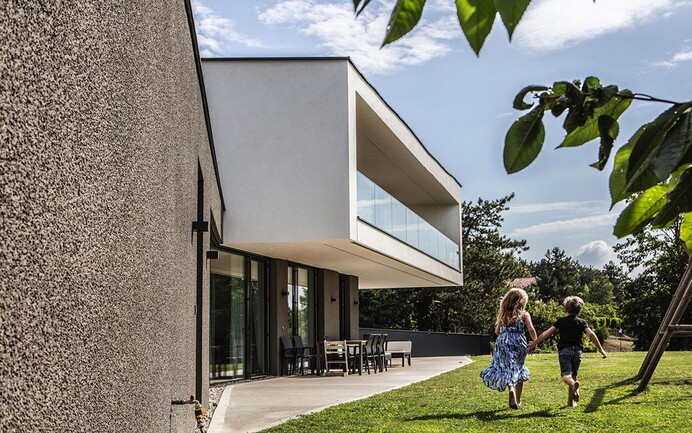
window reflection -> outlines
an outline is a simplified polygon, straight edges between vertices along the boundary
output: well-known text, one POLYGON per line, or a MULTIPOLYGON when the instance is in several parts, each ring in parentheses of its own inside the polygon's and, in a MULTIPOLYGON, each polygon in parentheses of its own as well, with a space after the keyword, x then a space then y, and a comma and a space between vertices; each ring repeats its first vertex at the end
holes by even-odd
POLYGON ((361 173, 357 172, 357 212, 360 219, 371 224, 389 234, 440 261, 459 270, 459 246, 436 229, 361 173))

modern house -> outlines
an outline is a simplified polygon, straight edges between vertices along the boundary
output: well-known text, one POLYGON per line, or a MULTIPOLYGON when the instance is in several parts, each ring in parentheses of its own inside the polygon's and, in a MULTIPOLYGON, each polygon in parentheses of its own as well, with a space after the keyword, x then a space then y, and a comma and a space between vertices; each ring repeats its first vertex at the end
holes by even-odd
POLYGON ((279 374, 279 336, 300 334, 308 343, 320 338, 357 336, 359 288, 461 285, 459 186, 347 59, 276 59, 200 61, 190 0, 113 3, 85 0, 72 4, 41 4, 20 0, 0 9, 0 107, 0 414, 0 431, 189 432, 194 424, 191 405, 178 405, 193 394, 206 405, 210 380, 279 374))
POLYGON ((461 186, 427 151, 415 135, 371 86, 348 58, 204 59, 203 68, 210 117, 226 211, 221 221, 216 221, 211 247, 219 251, 220 260, 211 262, 211 378, 279 374, 279 336, 300 335, 309 345, 326 335, 335 338, 358 338, 358 288, 451 286, 462 284, 460 245, 461 229, 460 200, 461 186), (251 372, 242 368, 252 364, 251 372))

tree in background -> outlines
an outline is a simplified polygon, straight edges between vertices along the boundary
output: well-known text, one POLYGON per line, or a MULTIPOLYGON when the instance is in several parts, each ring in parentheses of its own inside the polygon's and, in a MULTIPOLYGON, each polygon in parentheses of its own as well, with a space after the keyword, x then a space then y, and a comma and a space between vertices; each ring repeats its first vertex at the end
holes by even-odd
POLYGON ((623 289, 626 284, 630 282, 630 279, 624 271, 622 266, 611 261, 610 261, 604 266, 602 271, 605 277, 611 284, 613 288, 613 296, 615 304, 619 304, 624 300, 623 289))
MULTIPOLYGON (((648 229, 630 238, 614 247, 621 261, 626 265, 629 272, 641 270, 640 274, 632 280, 624 280, 622 284, 620 308, 625 327, 634 333, 636 349, 646 350, 651 343, 673 294, 687 265, 688 257, 684 243, 680 238, 679 233, 683 218, 679 218, 675 223, 665 229, 648 229)), ((668 349, 689 348, 689 340, 679 339, 672 339, 668 349)), ((682 322, 689 324, 692 320, 692 309, 689 305, 682 322)))
POLYGON ((534 294, 537 300, 546 302, 552 299, 558 301, 569 295, 581 295, 581 290, 579 266, 577 262, 569 256, 560 248, 554 247, 553 249, 548 250, 544 258, 537 262, 531 264, 531 271, 533 275, 538 278, 538 287, 534 294))

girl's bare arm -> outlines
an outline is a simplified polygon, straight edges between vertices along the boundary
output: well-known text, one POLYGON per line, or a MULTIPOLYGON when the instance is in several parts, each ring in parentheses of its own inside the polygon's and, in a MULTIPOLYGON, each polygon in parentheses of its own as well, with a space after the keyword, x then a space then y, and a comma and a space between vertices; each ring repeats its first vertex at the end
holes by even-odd
POLYGON ((537 345, 552 335, 552 334, 558 329, 553 326, 549 328, 537 337, 534 341, 530 343, 530 348, 535 348, 536 344, 537 345))
POLYGON ((537 338, 537 334, 533 325, 530 314, 527 311, 525 314, 525 321, 527 329, 531 338, 534 342, 537 338))

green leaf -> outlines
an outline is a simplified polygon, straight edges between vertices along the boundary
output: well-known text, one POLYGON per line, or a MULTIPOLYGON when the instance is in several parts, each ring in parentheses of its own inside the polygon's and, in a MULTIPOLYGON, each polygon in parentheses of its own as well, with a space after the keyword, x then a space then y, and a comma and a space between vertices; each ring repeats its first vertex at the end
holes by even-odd
POLYGON ((667 200, 664 206, 661 208, 653 222, 655 228, 663 227, 673 220, 677 218, 679 214, 692 211, 692 168, 687 168, 672 189, 667 195, 667 200))
POLYGON ((476 54, 478 55, 486 39, 492 28, 497 12, 493 2, 486 0, 456 0, 457 14, 462 29, 469 43, 476 54))
POLYGON ((611 209, 617 203, 632 195, 630 193, 626 193, 625 189, 626 185, 626 176, 629 159, 632 149, 644 130, 649 124, 641 126, 630 139, 627 144, 621 147, 617 152, 614 159, 614 165, 613 170, 610 176, 609 184, 611 197, 611 209))
POLYGON ((669 189, 669 185, 657 185, 646 190, 641 194, 625 208, 618 218, 614 230, 614 235, 620 238, 641 231, 653 217, 664 205, 666 200, 665 196, 669 189))
POLYGON ((601 88, 602 86, 599 79, 596 77, 590 76, 586 78, 582 87, 582 91, 585 92, 592 91, 590 90, 601 88))
POLYGON ((692 111, 689 109, 683 113, 679 119, 666 135, 661 144, 658 154, 655 159, 653 168, 656 175, 660 180, 665 180, 678 166, 682 160, 684 155, 692 148, 692 111))
POLYGON ((363 0, 353 0, 354 6, 354 12, 358 10, 358 7, 360 3, 363 0))
POLYGON ((688 254, 692 254, 692 213, 685 213, 680 228, 680 238, 685 244, 688 254))
MULTIPOLYGON (((617 96, 619 90, 618 86, 614 85, 610 85, 605 87, 591 89, 589 96, 594 102, 594 107, 599 107, 608 103, 613 97, 617 96)), ((627 92, 626 90, 622 92, 627 92)))
POLYGON ((494 0, 495 7, 499 13, 508 33, 509 39, 511 41, 513 33, 527 8, 531 0, 494 0))
POLYGON ((607 162, 615 140, 617 138, 619 131, 619 123, 609 115, 602 115, 598 117, 598 127, 601 140, 599 151, 599 160, 595 163, 591 164, 591 166, 599 170, 603 170, 607 162))
POLYGON ((552 89, 553 93, 557 96, 561 96, 565 94, 567 90, 567 86, 572 84, 566 81, 558 81, 560 82, 555 82, 552 87, 552 89))
MULTIPOLYGON (((632 100, 621 96, 615 96, 609 102, 602 106, 595 108, 592 117, 588 118, 582 126, 576 128, 569 132, 563 141, 558 147, 574 147, 582 145, 598 137, 599 137, 598 118, 603 115, 608 115, 614 119, 617 120, 630 105, 632 100)), ((621 94, 630 96, 633 94, 629 91, 625 89, 621 94)))
MULTIPOLYGON (((364 11, 366 7, 370 2, 372 0, 365 0, 362 5, 360 9, 356 11, 356 17, 357 17, 364 11)), ((358 3, 362 0, 354 0, 354 4, 356 7, 357 10, 357 3, 358 3)))
POLYGON ((563 104, 559 100, 552 105, 551 109, 551 113, 552 113, 554 117, 558 117, 568 108, 567 106, 563 104))
POLYGON ((414 28, 420 19, 426 0, 398 0, 391 14, 386 33, 382 46, 384 46, 401 38, 414 28))
POLYGON ((515 97, 513 104, 513 108, 519 110, 525 110, 530 108, 534 105, 524 102, 524 99, 529 92, 535 92, 539 91, 548 90, 548 87, 537 85, 531 85, 522 89, 515 97))
POLYGON ((542 105, 538 105, 532 110, 514 122, 508 131, 505 138, 504 157, 504 165, 508 174, 514 173, 520 171, 533 162, 540 152, 545 138, 545 129, 542 121, 544 110, 542 105))
POLYGON ((646 186, 640 179, 647 170, 652 169, 661 144, 668 132, 687 109, 692 106, 692 103, 676 104, 664 112, 648 125, 635 144, 632 151, 628 165, 626 191, 632 192, 636 192, 640 191, 642 186, 646 186))

